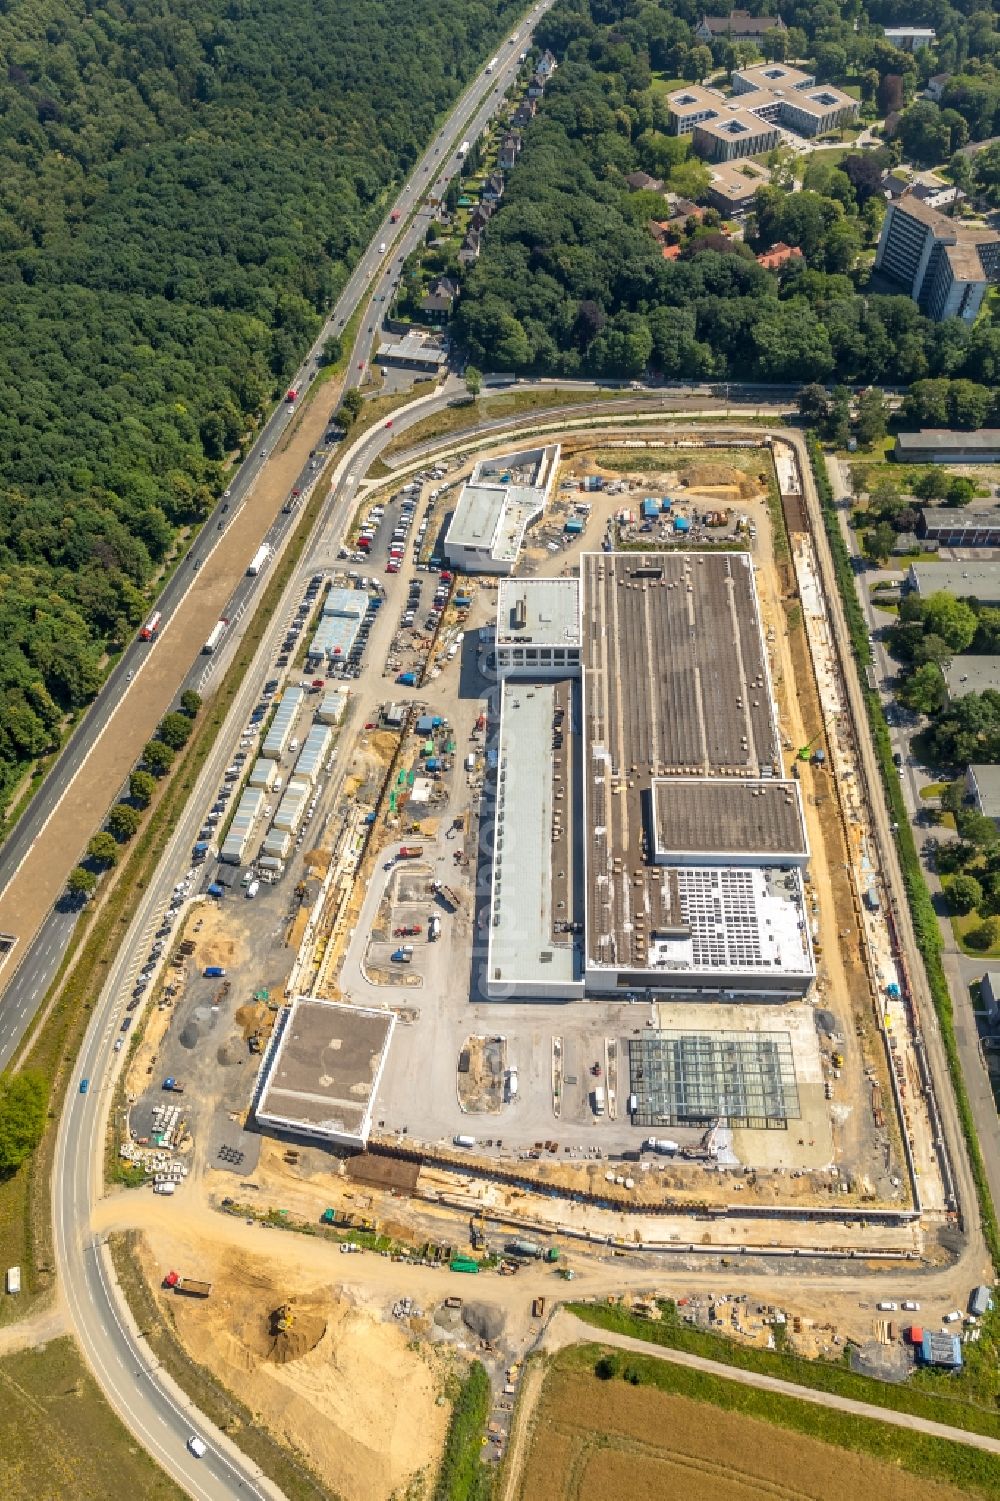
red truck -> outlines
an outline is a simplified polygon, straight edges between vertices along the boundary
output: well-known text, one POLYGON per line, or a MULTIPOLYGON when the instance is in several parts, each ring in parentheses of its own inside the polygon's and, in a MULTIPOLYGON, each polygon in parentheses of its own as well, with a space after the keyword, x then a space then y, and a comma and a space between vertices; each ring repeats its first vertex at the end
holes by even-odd
POLYGON ((399 849, 399 854, 398 858, 403 860, 420 858, 423 854, 423 846, 408 846, 402 845, 399 849))
POLYGON ((206 1298, 210 1295, 212 1284, 208 1282, 184 1277, 174 1271, 169 1271, 164 1278, 164 1286, 171 1288, 177 1293, 192 1296, 206 1298))
POLYGON ((289 387, 286 393, 286 402, 290 404, 295 402, 301 390, 301 380, 289 387))
POLYGON ((153 640, 157 637, 160 627, 162 618, 160 612, 154 612, 140 631, 139 636, 142 641, 148 641, 153 640))
POLYGON ((390 222, 394 224, 399 221, 401 211, 397 209, 392 211, 390 218, 390 222))

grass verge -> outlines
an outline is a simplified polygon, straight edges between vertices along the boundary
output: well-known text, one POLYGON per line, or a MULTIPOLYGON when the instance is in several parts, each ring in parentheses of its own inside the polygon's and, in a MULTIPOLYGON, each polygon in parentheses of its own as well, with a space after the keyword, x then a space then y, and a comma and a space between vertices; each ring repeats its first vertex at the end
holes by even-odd
POLYGON ((994 1498, 1000 1486, 1000 1458, 969 1446, 758 1388, 633 1352, 605 1351, 598 1345, 584 1344, 558 1358, 594 1370, 599 1364, 606 1380, 624 1379, 636 1386, 647 1386, 760 1420, 872 1458, 929 1479, 950 1484, 966 1494, 994 1498))
POLYGON ((5 1501, 38 1501, 42 1498, 73 1497, 75 1501, 104 1501, 111 1490, 148 1501, 179 1501, 187 1494, 161 1471, 110 1409, 71 1338, 51 1340, 46 1346, 5 1357, 0 1363, 0 1483, 5 1501))
POLYGON ((962 1376, 924 1373, 943 1388, 946 1381, 951 1391, 929 1390, 909 1385, 889 1383, 853 1372, 845 1365, 802 1357, 788 1351, 760 1349, 684 1323, 672 1301, 661 1301, 661 1320, 643 1319, 617 1304, 567 1304, 567 1309, 591 1327, 634 1337, 645 1342, 693 1354, 744 1370, 789 1381, 798 1385, 1000 1439, 1000 1419, 990 1392, 981 1394, 984 1405, 976 1405, 975 1395, 962 1389, 962 1376))
POLYGON ((337 1501, 336 1495, 311 1470, 306 1461, 269 1434, 256 1415, 218 1381, 212 1373, 192 1359, 183 1348, 168 1314, 163 1314, 148 1285, 138 1260, 138 1238, 134 1232, 110 1235, 108 1242, 117 1279, 137 1325, 165 1370, 188 1395, 205 1418, 227 1434, 250 1459, 262 1469, 290 1501, 337 1501))
POLYGON ((423 442, 461 432, 483 421, 546 411, 550 409, 635 396, 628 390, 564 390, 548 387, 539 389, 515 390, 498 395, 484 395, 475 402, 467 398, 459 397, 444 410, 430 415, 409 427, 390 442, 382 452, 386 457, 401 451, 408 452, 423 442))
POLYGON ((489 1501, 492 1491, 492 1474, 484 1465, 482 1459, 483 1436, 490 1409, 491 1393, 489 1379, 482 1364, 477 1361, 472 1364, 460 1386, 455 1398, 442 1461, 433 1495, 434 1501, 489 1501))
POLYGON ((921 955, 938 1022, 977 1195, 984 1238, 995 1268, 1000 1268, 1000 1233, 957 1048, 952 999, 941 960, 942 941, 932 901, 924 878, 898 774, 892 760, 892 747, 878 692, 865 686, 865 671, 872 659, 865 619, 857 595, 852 564, 841 528, 820 445, 814 434, 807 435, 810 460, 847 625, 889 810, 895 830, 896 845, 917 945, 921 955))

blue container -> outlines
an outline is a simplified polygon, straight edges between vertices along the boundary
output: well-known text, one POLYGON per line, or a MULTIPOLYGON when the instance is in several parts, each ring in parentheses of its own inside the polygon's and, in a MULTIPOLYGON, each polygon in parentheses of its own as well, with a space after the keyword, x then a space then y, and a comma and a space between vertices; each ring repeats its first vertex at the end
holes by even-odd
POLYGON ((674 518, 673 524, 675 533, 687 533, 690 529, 690 521, 686 518, 679 516, 674 518))

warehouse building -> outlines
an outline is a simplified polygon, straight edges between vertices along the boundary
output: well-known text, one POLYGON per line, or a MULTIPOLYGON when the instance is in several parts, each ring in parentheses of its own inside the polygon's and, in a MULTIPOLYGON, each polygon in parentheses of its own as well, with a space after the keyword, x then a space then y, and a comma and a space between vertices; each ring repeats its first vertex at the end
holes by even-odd
POLYGON ((395 1026, 394 1013, 297 996, 279 1018, 261 1066, 255 1098, 255 1118, 265 1128, 357 1150, 364 1150, 371 1130, 373 1107, 395 1026))
POLYGON ((898 462, 971 464, 1000 462, 1000 428, 983 429, 971 432, 942 429, 922 429, 915 433, 901 433, 897 436, 893 456, 898 462))
POLYGON ((478 462, 462 490, 445 537, 444 551, 450 565, 468 573, 512 574, 528 527, 543 514, 549 499, 559 463, 560 449, 558 444, 478 462))
POLYGON ((309 660, 314 663, 325 662, 330 664, 347 658, 356 641, 368 605, 368 595, 355 590, 341 587, 333 587, 328 591, 321 616, 307 653, 309 660))
POLYGON ((783 778, 777 725, 751 561, 745 554, 585 554, 581 582, 581 680, 525 681, 527 662, 503 682, 487 993, 493 996, 655 994, 657 998, 785 1000, 805 995, 815 975, 802 886, 809 850, 798 783, 783 778))
POLYGON ((935 541, 942 546, 970 548, 1000 546, 1000 508, 977 510, 958 510, 934 507, 926 507, 921 510, 916 528, 918 537, 935 541))

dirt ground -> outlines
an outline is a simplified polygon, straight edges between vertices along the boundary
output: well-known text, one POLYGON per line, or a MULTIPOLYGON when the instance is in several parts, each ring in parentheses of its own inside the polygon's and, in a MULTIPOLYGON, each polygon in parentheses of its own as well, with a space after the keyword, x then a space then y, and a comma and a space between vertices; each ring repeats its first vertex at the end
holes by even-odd
POLYGON ((505 1501, 618 1501, 655 1501, 678 1495, 696 1501, 842 1501, 859 1494, 875 1494, 892 1501, 957 1501, 963 1492, 952 1486, 921 1479, 885 1464, 759 1420, 645 1386, 637 1388, 620 1379, 600 1381, 571 1354, 560 1357, 546 1375, 534 1413, 518 1418, 531 1424, 526 1455, 516 1444, 505 1501))
MULTIPOLYGON (((162 1290, 157 1294, 191 1355, 214 1372, 284 1442, 302 1453, 344 1501, 386 1501, 394 1494, 405 1494, 417 1475, 433 1476, 441 1452, 451 1407, 440 1402, 452 1360, 446 1353, 425 1343, 417 1345, 405 1323, 382 1320, 380 1308, 357 1289, 345 1289, 306 1273, 284 1277, 271 1261, 228 1249, 212 1252, 212 1296, 207 1300, 187 1300, 162 1290)), ((197 1250, 182 1240, 157 1234, 156 1262, 172 1256, 178 1265, 200 1264, 197 1250)))

